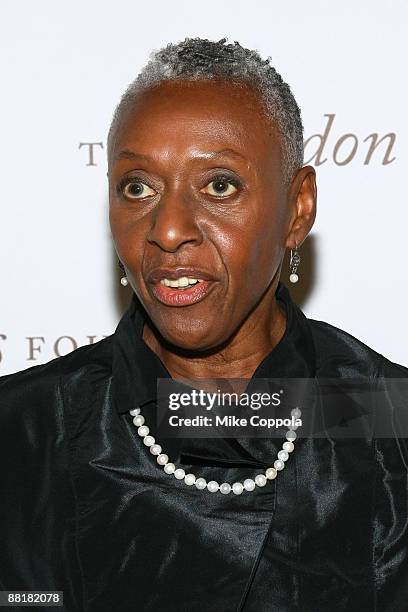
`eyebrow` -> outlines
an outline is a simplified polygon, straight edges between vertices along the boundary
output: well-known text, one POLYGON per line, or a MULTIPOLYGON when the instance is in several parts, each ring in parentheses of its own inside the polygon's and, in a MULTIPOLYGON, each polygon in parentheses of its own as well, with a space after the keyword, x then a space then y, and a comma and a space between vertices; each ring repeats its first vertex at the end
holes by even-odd
MULTIPOLYGON (((230 148, 226 148, 221 150, 202 154, 197 156, 197 158, 202 159, 213 159, 218 157, 229 156, 237 157, 241 159, 246 161, 246 158, 240 153, 230 148)), ((141 153, 137 153, 128 149, 125 149, 120 151, 116 156, 115 154, 114 160, 121 159, 140 160, 150 162, 148 161, 153 161, 153 158, 147 155, 141 153)))

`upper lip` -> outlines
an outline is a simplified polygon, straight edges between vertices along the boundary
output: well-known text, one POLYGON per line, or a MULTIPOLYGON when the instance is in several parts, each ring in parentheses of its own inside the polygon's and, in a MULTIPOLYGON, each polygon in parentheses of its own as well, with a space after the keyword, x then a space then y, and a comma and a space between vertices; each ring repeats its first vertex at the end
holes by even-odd
POLYGON ((175 280, 181 277, 185 277, 198 279, 209 280, 215 280, 213 276, 209 273, 201 269, 193 267, 186 267, 168 268, 160 267, 162 268, 157 268, 150 272, 148 276, 148 281, 152 283, 160 282, 162 279, 166 278, 170 280, 175 280))

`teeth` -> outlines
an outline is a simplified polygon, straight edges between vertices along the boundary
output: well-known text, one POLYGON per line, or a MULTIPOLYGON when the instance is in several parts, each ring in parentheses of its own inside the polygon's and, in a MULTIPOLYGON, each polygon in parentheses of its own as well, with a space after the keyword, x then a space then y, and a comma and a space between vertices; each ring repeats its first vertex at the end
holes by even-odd
POLYGON ((172 280, 165 278, 160 281, 163 285, 176 288, 181 287, 186 287, 189 285, 193 285, 199 282, 202 282, 198 279, 185 277, 181 277, 175 280, 172 280))

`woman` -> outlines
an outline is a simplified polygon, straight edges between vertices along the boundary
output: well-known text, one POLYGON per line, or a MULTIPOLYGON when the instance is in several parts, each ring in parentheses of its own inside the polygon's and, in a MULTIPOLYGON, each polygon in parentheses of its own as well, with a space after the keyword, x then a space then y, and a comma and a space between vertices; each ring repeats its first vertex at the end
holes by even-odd
POLYGON ((298 251, 314 223, 316 204, 315 170, 303 163, 303 138, 300 111, 289 88, 267 60, 237 44, 188 38, 157 52, 123 96, 113 117, 108 140, 110 223, 117 254, 134 295, 113 336, 47 363, 0 379, 2 480, 0 578, 3 590, 63 590, 65 611, 261 611, 406 610, 408 598, 407 513, 407 440, 398 435, 341 438, 326 430, 319 436, 275 438, 165 438, 155 442, 157 381, 171 377, 174 381, 275 378, 383 381, 386 392, 381 415, 386 426, 400 408, 394 401, 390 379, 406 379, 408 370, 386 359, 347 333, 328 324, 305 318, 280 279, 284 250, 292 250, 291 281, 302 277, 298 251))

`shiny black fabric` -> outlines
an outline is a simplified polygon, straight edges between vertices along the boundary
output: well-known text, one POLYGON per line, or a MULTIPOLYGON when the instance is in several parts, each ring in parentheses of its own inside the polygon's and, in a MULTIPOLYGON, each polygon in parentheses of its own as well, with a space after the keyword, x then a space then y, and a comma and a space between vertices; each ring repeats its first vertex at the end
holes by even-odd
MULTIPOLYGON (((161 361, 142 340, 144 313, 135 296, 113 335, 93 345, 82 347, 64 357, 0 378, 0 589, 64 590, 64 610, 95 612, 160 611, 173 612, 259 612, 408 611, 408 439, 391 438, 352 439, 300 438, 284 470, 266 486, 240 496, 213 494, 190 487, 165 474, 141 442, 128 411, 140 404, 146 417, 153 414, 157 377, 170 376, 161 361)), ((280 342, 260 364, 253 377, 347 377, 367 379, 408 377, 408 369, 391 362, 348 334, 324 322, 307 319, 291 299, 285 286, 280 283, 276 295, 287 316, 286 332, 280 342)), ((242 480, 273 464, 281 439, 166 440, 165 448, 172 460, 189 470, 218 482, 242 480)), ((390 398, 388 408, 390 421, 396 410, 390 398)))

